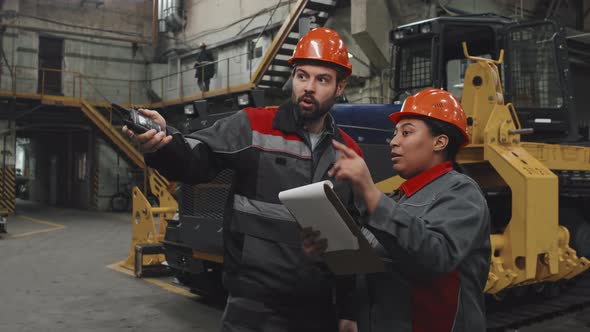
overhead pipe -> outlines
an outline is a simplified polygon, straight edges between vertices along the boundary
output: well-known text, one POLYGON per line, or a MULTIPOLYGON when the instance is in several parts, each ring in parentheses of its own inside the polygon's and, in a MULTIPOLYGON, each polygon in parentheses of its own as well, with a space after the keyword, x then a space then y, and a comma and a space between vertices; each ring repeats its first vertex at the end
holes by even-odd
POLYGON ((160 6, 161 0, 153 0, 152 15, 152 46, 155 48, 157 44, 158 34, 158 22, 160 6))
POLYGON ((158 22, 158 26, 159 32, 166 32, 165 14, 164 11, 166 7, 165 7, 167 4, 167 0, 159 0, 158 3, 158 14, 157 18, 158 22))
POLYGON ((182 0, 166 0, 167 6, 168 7, 164 7, 165 15, 165 20, 167 28, 173 31, 178 31, 182 29, 184 25, 184 20, 179 14, 182 7, 182 0))

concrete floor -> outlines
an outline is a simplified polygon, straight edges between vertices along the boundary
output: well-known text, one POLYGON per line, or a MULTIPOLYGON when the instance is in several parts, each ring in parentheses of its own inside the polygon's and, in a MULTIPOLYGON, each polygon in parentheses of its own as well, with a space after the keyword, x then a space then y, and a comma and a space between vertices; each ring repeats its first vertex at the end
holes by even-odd
MULTIPOLYGON (((20 200, 17 205, 18 214, 9 218, 8 233, 0 235, 0 325, 0 331, 12 332, 45 331, 139 331, 146 332, 205 331, 209 332, 218 331, 222 308, 202 302, 200 298, 173 284, 167 279, 139 279, 108 267, 128 257, 130 236, 130 214, 102 213, 46 207, 20 200)), ((586 310, 517 330, 523 332, 590 331, 590 308, 586 310)))
POLYGON ((8 219, 8 234, 1 234, 0 246, 0 331, 12 332, 43 331, 140 331, 144 332, 179 331, 218 331, 221 309, 200 303, 198 297, 191 297, 175 293, 153 284, 111 269, 106 266, 126 258, 129 251, 130 235, 130 214, 113 214, 42 207, 36 204, 17 202, 18 214, 8 219))

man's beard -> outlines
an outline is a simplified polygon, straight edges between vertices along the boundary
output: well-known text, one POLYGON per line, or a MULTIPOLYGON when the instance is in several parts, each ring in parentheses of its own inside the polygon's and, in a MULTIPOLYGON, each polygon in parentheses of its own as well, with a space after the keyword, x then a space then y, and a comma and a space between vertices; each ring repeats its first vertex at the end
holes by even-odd
MULTIPOLYGON (((313 122, 322 118, 331 109, 335 102, 335 96, 334 96, 323 104, 316 100, 313 95, 309 94, 304 94, 297 98, 294 103, 299 116, 299 119, 304 122, 313 122), (300 105, 304 98, 309 99, 312 105, 313 105, 311 109, 303 110, 300 105)), ((295 99, 294 95, 292 99, 295 99)))

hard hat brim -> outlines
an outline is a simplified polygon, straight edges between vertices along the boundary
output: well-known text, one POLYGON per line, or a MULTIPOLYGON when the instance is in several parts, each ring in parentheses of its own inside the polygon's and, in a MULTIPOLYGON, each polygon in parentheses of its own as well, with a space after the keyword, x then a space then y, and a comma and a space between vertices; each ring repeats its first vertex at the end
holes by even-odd
MULTIPOLYGON (((397 125, 397 124, 401 118, 408 117, 424 117, 428 118, 428 116, 423 113, 413 112, 409 111, 405 111, 403 112, 399 111, 389 115, 389 119, 395 124, 397 125)), ((469 138, 468 134, 459 128, 457 128, 461 133, 464 139, 463 144, 462 142, 461 147, 463 147, 469 144, 469 138)))
POLYGON ((336 66, 343 69, 345 72, 345 77, 347 77, 351 75, 352 71, 352 66, 348 67, 336 62, 323 59, 318 59, 298 57, 292 57, 287 60, 287 61, 290 66, 294 66, 295 65, 297 61, 304 61, 309 60, 316 61, 319 63, 326 63, 327 65, 331 65, 336 66))

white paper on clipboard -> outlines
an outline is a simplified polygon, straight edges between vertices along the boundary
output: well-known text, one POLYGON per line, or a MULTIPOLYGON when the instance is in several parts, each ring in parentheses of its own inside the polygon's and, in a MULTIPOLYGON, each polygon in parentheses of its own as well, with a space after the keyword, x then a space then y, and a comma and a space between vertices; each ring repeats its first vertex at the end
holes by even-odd
POLYGON ((333 188, 331 181, 323 181, 308 185, 280 192, 278 197, 302 227, 310 227, 321 232, 321 237, 327 239, 328 246, 326 252, 345 250, 355 250, 359 249, 359 243, 357 238, 351 231, 335 207, 328 198, 325 191, 325 185, 333 188))

